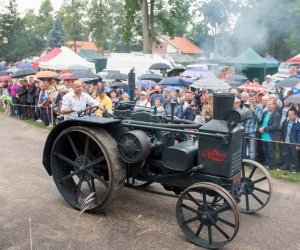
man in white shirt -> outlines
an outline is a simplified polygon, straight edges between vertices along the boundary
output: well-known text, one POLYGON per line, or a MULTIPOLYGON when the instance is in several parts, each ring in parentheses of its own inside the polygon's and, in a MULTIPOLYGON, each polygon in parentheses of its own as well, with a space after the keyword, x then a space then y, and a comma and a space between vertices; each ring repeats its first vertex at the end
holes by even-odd
POLYGON ((73 91, 63 96, 62 101, 61 113, 64 115, 65 120, 79 117, 77 112, 84 110, 88 107, 86 106, 92 107, 97 106, 102 110, 104 111, 104 107, 99 103, 94 100, 90 95, 84 92, 83 91, 83 85, 81 81, 77 80, 73 82, 73 91))
POLYGON ((262 84, 262 86, 268 89, 270 91, 268 92, 275 93, 276 93, 275 83, 273 82, 272 77, 271 75, 266 75, 265 80, 262 84))

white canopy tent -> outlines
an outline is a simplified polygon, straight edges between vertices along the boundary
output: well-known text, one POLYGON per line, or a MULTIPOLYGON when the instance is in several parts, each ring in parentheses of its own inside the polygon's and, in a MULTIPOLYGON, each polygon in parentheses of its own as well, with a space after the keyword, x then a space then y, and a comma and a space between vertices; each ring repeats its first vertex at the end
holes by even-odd
POLYGON ((79 65, 83 66, 87 69, 90 70, 95 73, 95 64, 91 62, 89 62, 77 54, 67 47, 62 47, 59 49, 63 50, 57 56, 50 60, 46 62, 40 62, 39 67, 41 68, 53 70, 68 70, 69 67, 73 65, 79 65))

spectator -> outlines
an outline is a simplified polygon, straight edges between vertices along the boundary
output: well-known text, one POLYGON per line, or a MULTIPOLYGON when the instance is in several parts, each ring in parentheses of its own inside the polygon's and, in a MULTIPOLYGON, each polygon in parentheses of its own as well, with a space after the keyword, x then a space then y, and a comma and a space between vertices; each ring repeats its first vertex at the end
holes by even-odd
POLYGON ((196 107, 196 101, 193 99, 192 99, 188 101, 188 107, 185 108, 183 112, 183 118, 187 120, 194 121, 195 119, 195 115, 194 111, 196 107))
POLYGON ((103 116, 104 112, 105 111, 112 112, 112 100, 106 95, 105 90, 104 88, 100 88, 99 86, 98 91, 98 95, 96 99, 95 100, 96 102, 101 104, 104 109, 99 109, 96 111, 96 115, 99 116, 103 116))
POLYGON ((149 98, 148 94, 144 91, 141 91, 139 95, 138 101, 136 103, 135 109, 138 109, 140 107, 144 107, 151 108, 150 101, 149 103, 149 98))
POLYGON ((269 95, 264 95, 262 98, 262 104, 263 112, 267 111, 268 109, 267 104, 270 99, 269 95))
POLYGON ((34 119, 35 117, 35 111, 34 113, 35 105, 35 100, 36 86, 33 77, 30 77, 28 86, 27 101, 27 102, 29 106, 28 110, 28 114, 29 118, 34 119))
POLYGON ((252 114, 251 118, 245 121, 244 125, 245 129, 245 137, 252 138, 254 139, 244 139, 243 146, 243 153, 244 159, 247 155, 247 147, 249 150, 249 159, 254 160, 255 160, 256 156, 256 140, 255 140, 258 127, 258 125, 261 121, 263 113, 263 108, 258 104, 256 99, 256 95, 252 93, 249 97, 249 109, 252 114))
POLYGON ((268 92, 275 93, 276 93, 275 83, 273 82, 272 77, 271 75, 266 75, 265 80, 262 84, 262 86, 268 89, 270 91, 268 92))
POLYGON ((194 110, 195 116, 194 122, 201 124, 205 124, 205 118, 202 114, 201 116, 201 109, 199 108, 197 108, 194 110))
POLYGON ((150 100, 151 107, 155 106, 155 102, 157 98, 159 98, 162 105, 164 105, 164 104, 166 101, 165 97, 161 94, 161 91, 160 86, 155 86, 154 93, 151 95, 150 100))
POLYGON ((18 102, 17 104, 18 101, 16 96, 17 90, 19 87, 19 86, 15 80, 13 81, 9 84, 8 89, 9 94, 12 98, 13 103, 12 108, 12 116, 15 116, 15 114, 18 118, 20 115, 20 109, 18 105, 17 107, 18 102))
POLYGON ((25 79, 20 79, 19 84, 20 85, 18 89, 17 90, 16 96, 18 100, 18 104, 19 102, 21 112, 20 113, 20 118, 23 119, 28 119, 27 108, 27 93, 28 93, 26 84, 24 80, 25 79))
POLYGON ((300 147, 295 145, 296 144, 300 144, 300 124, 299 119, 297 115, 297 111, 293 106, 288 112, 288 118, 285 119, 282 125, 281 130, 281 142, 285 142, 282 146, 282 159, 284 163, 278 170, 290 170, 292 174, 296 174, 297 166, 297 152, 300 148, 300 147), (294 143, 295 144, 290 144, 290 143, 294 143))
POLYGON ((166 114, 167 116, 171 116, 172 106, 172 102, 174 105, 174 116, 179 117, 177 118, 182 118, 183 114, 183 110, 181 105, 178 102, 178 98, 174 96, 171 96, 171 98, 170 102, 166 104, 165 109, 166 114))
POLYGON ((162 103, 161 99, 158 97, 157 97, 154 104, 155 104, 154 107, 154 111, 156 108, 156 115, 163 116, 165 115, 165 110, 162 103))
POLYGON ((45 82, 41 82, 43 81, 39 82, 39 91, 38 100, 37 107, 38 105, 41 120, 44 124, 45 126, 49 125, 49 121, 47 117, 47 110, 49 97, 46 89, 46 85, 45 82))
POLYGON ((283 102, 284 105, 281 111, 281 116, 280 127, 281 127, 284 121, 288 116, 288 111, 290 110, 293 105, 293 103, 292 105, 289 101, 285 100, 283 102))
POLYGON ((276 104, 275 100, 269 100, 267 104, 268 110, 263 113, 262 121, 261 126, 258 131, 261 135, 261 138, 263 141, 262 145, 265 158, 265 165, 266 169, 272 169, 274 164, 275 158, 275 143, 271 141, 273 140, 274 141, 278 139, 278 131, 280 123, 280 115, 276 110, 276 104))

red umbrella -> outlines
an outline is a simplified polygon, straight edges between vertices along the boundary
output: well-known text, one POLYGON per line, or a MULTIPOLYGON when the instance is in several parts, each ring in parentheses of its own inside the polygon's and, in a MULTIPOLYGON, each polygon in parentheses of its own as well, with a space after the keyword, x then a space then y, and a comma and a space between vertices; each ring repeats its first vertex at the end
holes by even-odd
POLYGON ((4 82, 5 81, 9 81, 13 78, 12 77, 11 75, 6 75, 4 76, 0 76, 0 81, 4 82))
POLYGON ((62 80, 74 80, 78 79, 74 77, 72 73, 65 73, 63 74, 62 74, 58 77, 62 80))
POLYGON ((263 93, 269 92, 269 90, 261 85, 257 83, 247 83, 245 84, 244 84, 240 86, 238 86, 238 88, 244 91, 251 92, 265 92, 263 93))

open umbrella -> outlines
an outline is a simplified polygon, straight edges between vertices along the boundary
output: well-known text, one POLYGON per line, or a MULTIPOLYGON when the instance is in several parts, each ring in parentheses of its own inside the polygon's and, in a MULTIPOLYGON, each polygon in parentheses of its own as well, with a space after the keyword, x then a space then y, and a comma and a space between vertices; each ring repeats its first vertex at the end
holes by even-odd
POLYGON ((208 89, 216 91, 219 90, 230 89, 231 87, 228 83, 220 79, 201 79, 199 80, 194 82, 191 86, 192 87, 200 89, 208 89))
POLYGON ((8 72, 12 74, 20 70, 21 69, 15 68, 10 68, 6 70, 8 72))
POLYGON ((13 73, 12 77, 15 78, 19 78, 31 75, 35 75, 37 73, 34 70, 30 69, 20 69, 20 70, 14 73, 13 73))
POLYGON ((144 89, 152 88, 153 87, 158 86, 158 83, 154 82, 156 81, 148 80, 138 80, 135 82, 136 86, 139 86, 144 89))
POLYGON ((117 73, 110 73, 104 78, 106 79, 121 80, 126 80, 128 79, 128 75, 121 73, 115 72, 117 73))
POLYGON ((19 63, 16 67, 19 69, 31 69, 32 68, 32 64, 30 63, 19 63))
POLYGON ((245 84, 244 84, 240 86, 238 86, 238 88, 244 91, 251 92, 261 92, 265 93, 269 92, 269 90, 261 85, 257 83, 247 83, 245 84))
POLYGON ((171 86, 189 86, 191 83, 187 81, 183 78, 177 77, 170 77, 163 79, 160 83, 160 85, 171 86))
POLYGON ((63 74, 62 74, 58 77, 62 80, 74 80, 78 79, 74 77, 72 73, 65 73, 63 74))
POLYGON ((82 70, 78 71, 73 72, 73 74, 72 74, 74 78, 79 79, 85 78, 88 79, 86 78, 95 79, 100 79, 100 77, 96 74, 95 74, 92 72, 88 70, 82 70))
POLYGON ((138 77, 139 80, 151 80, 158 83, 159 82, 164 79, 163 78, 161 75, 153 73, 148 73, 150 74, 143 74, 138 77))
POLYGON ((13 73, 6 71, 0 71, 0 76, 10 75, 13 73))
POLYGON ((185 70, 181 75, 181 76, 193 78, 201 78, 201 79, 205 78, 209 78, 213 79, 216 78, 215 74, 206 69, 200 68, 192 68, 185 70))
POLYGON ((108 86, 112 88, 127 88, 128 86, 126 83, 122 82, 111 82, 113 83, 109 83, 108 86))
POLYGON ((294 94, 296 95, 291 95, 286 98, 285 100, 291 103, 298 104, 300 104, 300 94, 294 94))
POLYGON ((12 79, 11 75, 2 75, 4 76, 0 76, 0 81, 2 82, 6 81, 10 81, 12 79))
POLYGON ((149 69, 156 70, 164 70, 171 69, 171 68, 168 64, 164 63, 154 63, 156 64, 152 64, 149 68, 149 69))
POLYGON ((245 76, 243 75, 234 75, 230 76, 227 80, 229 81, 227 82, 234 81, 238 81, 243 83, 249 79, 245 76))
POLYGON ((292 88, 296 86, 300 81, 300 79, 298 78, 289 78, 282 80, 277 84, 276 85, 276 86, 288 88, 288 87, 292 88))
POLYGON ((49 79, 54 78, 58 78, 58 74, 54 71, 41 71, 37 73, 36 72, 35 77, 39 79, 43 79, 47 78, 49 79))

